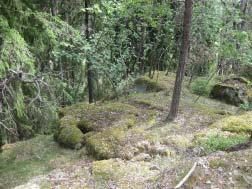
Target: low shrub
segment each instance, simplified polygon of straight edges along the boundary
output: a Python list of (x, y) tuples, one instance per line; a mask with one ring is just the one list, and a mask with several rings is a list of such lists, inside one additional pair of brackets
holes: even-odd
[(191, 88), (190, 86), (192, 93), (202, 96), (208, 96), (210, 93), (212, 86), (212, 82), (209, 82), (209, 80), (205, 78), (199, 77), (201, 78), (198, 78), (191, 83)]
[(247, 141), (248, 140), (248, 136), (244, 135), (240, 135), (226, 136), (217, 135), (213, 135), (211, 136), (210, 136), (206, 139), (204, 139), (200, 142), (202, 147), (203, 147), (206, 153), (209, 153), (220, 150), (224, 150), (230, 147)]

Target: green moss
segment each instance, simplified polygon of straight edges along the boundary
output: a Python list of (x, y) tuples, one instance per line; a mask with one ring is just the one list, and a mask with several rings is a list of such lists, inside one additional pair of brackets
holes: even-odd
[(151, 92), (157, 92), (163, 90), (164, 90), (168, 87), (159, 82), (146, 76), (144, 76), (139, 78), (135, 81), (136, 86), (137, 85), (142, 85), (146, 87), (146, 91)]
[[(116, 162), (112, 159), (108, 159), (110, 160), (95, 161), (93, 164), (93, 174), (94, 174), (96, 179), (101, 180), (99, 179), (105, 180), (109, 180), (109, 179), (121, 176), (123, 176), (121, 171), (120, 168), (120, 164)], [(115, 175), (115, 171), (117, 171), (116, 173)], [(120, 171), (120, 175), (119, 173)]]
[(51, 136), (39, 135), (34, 138), (24, 141), (19, 142), (12, 144), (5, 145), (2, 153), (0, 153), (0, 187), (5, 189), (12, 188), (25, 182), (26, 182), (35, 176), (48, 173), (55, 168), (60, 168), (55, 166), (65, 165), (71, 161), (72, 163), (76, 157), (77, 160), (77, 155), (75, 155), (71, 150), (60, 148), (58, 144), (54, 142), (53, 137)]
[(98, 159), (107, 159), (116, 157), (117, 153), (117, 148), (122, 144), (120, 144), (125, 136), (125, 131), (122, 130), (124, 129), (114, 128), (110, 129), (109, 129), (103, 132), (96, 133), (96, 134), (90, 137), (86, 140), (86, 144), (88, 152), (93, 156)]
[(210, 127), (216, 127), (221, 129), (224, 131), (226, 131), (238, 133), (242, 133), (242, 132), (250, 134), (251, 132), (252, 134), (252, 112), (248, 112), (248, 113), (238, 116), (230, 116), (223, 119), (211, 125), (213, 126)]
[(82, 132), (76, 127), (63, 127), (65, 128), (61, 128), (59, 135), (57, 137), (57, 141), (61, 144), (68, 147), (73, 148), (78, 148), (82, 145), (84, 136)]
[(95, 187), (100, 188), (108, 188), (103, 186), (108, 186), (112, 179), (116, 184), (118, 189), (119, 188), (145, 188), (143, 184), (143, 183), (150, 182), (150, 181), (154, 182), (155, 179), (157, 179), (159, 172), (158, 170), (150, 170), (151, 164), (152, 163), (141, 161), (135, 162), (125, 161), (118, 159), (108, 159), (110, 160), (95, 161), (93, 164), (93, 173), (97, 186)]
[[(156, 71), (154, 75), (150, 78), (147, 74), (139, 78), (135, 81), (136, 88), (141, 87), (142, 90), (145, 88), (147, 92), (156, 92), (166, 90), (172, 88), (175, 78), (175, 74), (173, 73), (169, 73), (167, 76), (166, 72), (162, 71)], [(141, 91), (143, 92), (145, 91)]]
[(80, 120), (77, 124), (77, 126), (82, 132), (83, 133), (87, 133), (91, 131), (94, 131), (95, 129), (89, 121), (85, 119)]
[[(116, 144), (111, 145), (103, 142), (96, 144), (96, 140), (100, 141), (109, 136), (108, 138), (113, 138), (118, 141), (117, 134), (122, 132), (124, 129), (128, 129), (134, 126), (139, 116), (143, 111), (138, 109), (135, 107), (130, 105), (117, 102), (108, 102), (96, 105), (92, 104), (79, 103), (72, 106), (61, 109), (60, 113), (63, 116), (60, 121), (60, 126), (58, 130), (55, 135), (55, 139), (60, 143), (68, 147), (73, 148), (77, 145), (87, 143), (91, 153), (100, 158), (111, 157), (115, 152), (111, 153), (111, 148), (114, 149)], [(91, 132), (92, 130), (94, 133), (92, 136), (86, 135), (83, 137), (85, 133)], [(119, 129), (123, 127), (123, 130)], [(109, 132), (112, 131), (112, 134)], [(146, 111), (146, 115), (148, 114)]]
[(98, 159), (105, 159), (114, 158), (119, 156), (119, 152), (122, 148), (126, 139), (128, 129), (132, 127), (135, 124), (136, 118), (131, 116), (126, 119), (119, 122), (117, 126), (107, 129), (101, 132), (96, 133), (86, 138), (86, 146), (89, 153), (93, 156)]
[(252, 90), (248, 90), (247, 92), (248, 100), (249, 103), (252, 104)]
[(228, 162), (227, 162), (223, 160), (218, 158), (219, 159), (216, 159), (210, 160), (209, 164), (210, 168), (211, 168), (215, 169), (220, 167), (224, 168), (228, 167)]
[(147, 107), (150, 109), (164, 110), (167, 106), (167, 104), (169, 101), (169, 97), (168, 97), (163, 93), (165, 92), (154, 93), (156, 92), (152, 92), (150, 93), (145, 93), (147, 94), (139, 93), (138, 93), (128, 96), (126, 100), (131, 102), (137, 105), (144, 106), (142, 107)]

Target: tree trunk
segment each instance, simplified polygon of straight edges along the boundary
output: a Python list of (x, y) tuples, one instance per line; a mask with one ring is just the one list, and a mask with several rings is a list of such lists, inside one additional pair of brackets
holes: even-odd
[(57, 0), (51, 0), (51, 10), (52, 16), (56, 16), (57, 14)]
[(193, 4), (193, 0), (185, 0), (184, 22), (183, 25), (183, 37), (180, 55), (179, 61), (179, 65), (177, 71), (176, 77), (173, 94), (171, 106), (170, 111), (167, 118), (168, 121), (172, 121), (177, 117), (180, 99), (181, 93), (182, 84), (184, 76), (185, 70), (185, 66), (188, 59), (188, 55), (190, 39), (190, 32), (192, 16)]
[[(88, 59), (87, 62), (87, 77), (88, 87), (89, 99), (89, 103), (93, 103), (94, 102), (93, 85), (93, 77), (92, 64)], [(85, 9), (86, 7), (85, 16), (85, 32), (87, 41), (89, 41), (89, 34), (90, 36), (89, 29), (89, 13), (87, 9), (89, 6), (89, 0), (85, 0)]]

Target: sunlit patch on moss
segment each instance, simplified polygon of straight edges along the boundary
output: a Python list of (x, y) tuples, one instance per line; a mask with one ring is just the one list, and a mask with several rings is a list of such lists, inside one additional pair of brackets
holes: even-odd
[(250, 134), (252, 137), (252, 112), (248, 112), (248, 113), (238, 116), (230, 116), (223, 119), (219, 121), (218, 121), (211, 126), (212, 127), (218, 128), (224, 131), (227, 131), (237, 133), (241, 133)]

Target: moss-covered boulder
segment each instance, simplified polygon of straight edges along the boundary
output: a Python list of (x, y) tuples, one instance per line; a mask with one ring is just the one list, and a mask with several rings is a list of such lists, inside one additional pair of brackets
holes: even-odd
[(90, 154), (97, 159), (106, 159), (113, 158), (117, 156), (119, 152), (118, 147), (119, 147), (123, 144), (123, 140), (125, 137), (126, 130), (125, 130), (122, 128), (111, 128), (113, 129), (109, 129), (103, 132), (96, 133), (86, 139), (86, 143), (87, 149), (89, 153)]
[(145, 137), (144, 131), (145, 133), (144, 127), (153, 123), (154, 113), (148, 111), (146, 120), (141, 120), (141, 127), (137, 127), (138, 119), (131, 116), (127, 117), (127, 119), (117, 122), (114, 127), (112, 127), (100, 132), (94, 132), (93, 134), (86, 137), (86, 142), (85, 144), (89, 153), (90, 154), (97, 159), (102, 160), (102, 159), (119, 158), (126, 159), (130, 159), (140, 151), (134, 145), (139, 141), (144, 140), (146, 136)]
[(137, 122), (143, 123), (153, 118), (155, 112), (148, 110), (142, 110), (127, 104), (116, 102), (106, 102), (108, 103), (92, 104), (81, 103), (61, 109), (60, 113), (61, 115), (60, 125), (55, 135), (55, 139), (61, 144), (67, 147), (74, 148), (79, 148), (84, 145), (86, 146), (89, 153), (90, 154), (98, 159), (106, 159), (114, 157), (123, 157), (130, 156), (127, 151), (125, 145), (129, 139), (129, 134), (138, 129), (133, 129)]
[(84, 136), (82, 132), (76, 127), (62, 127), (57, 137), (57, 140), (59, 143), (71, 148), (75, 148), (77, 149), (81, 147), (83, 142)]
[(227, 103), (238, 106), (241, 104), (248, 104), (249, 102), (249, 98), (250, 98), (248, 94), (250, 94), (251, 90), (251, 86), (249, 81), (244, 78), (240, 77), (235, 77), (233, 78), (227, 79), (221, 83), (219, 83), (213, 86), (210, 96), (216, 99), (218, 99)]

